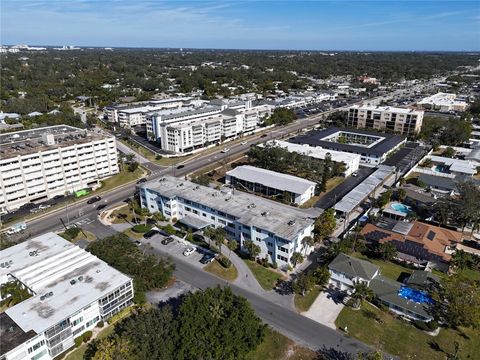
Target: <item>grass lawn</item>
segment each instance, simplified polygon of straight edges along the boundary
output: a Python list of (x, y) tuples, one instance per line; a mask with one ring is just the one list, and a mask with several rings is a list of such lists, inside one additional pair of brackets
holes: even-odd
[(214, 260), (214, 261), (207, 265), (203, 268), (204, 270), (213, 274), (223, 279), (228, 281), (232, 281), (236, 279), (238, 275), (237, 269), (236, 268), (233, 264), (227, 269), (222, 266), (217, 260)]
[(298, 295), (300, 294), (295, 294), (295, 296), (294, 300), (296, 309), (300, 312), (303, 312), (308, 310), (311, 306), (320, 293), (321, 289), (321, 288), (316, 286), (304, 296)]
[(135, 151), (150, 161), (156, 164), (163, 166), (169, 166), (177, 164), (184, 161), (188, 160), (193, 155), (189, 155), (180, 157), (163, 157), (157, 160), (156, 158), (156, 154), (144, 147), (139, 145), (131, 140), (131, 142), (122, 140), (121, 141), (123, 144), (131, 148)]
[(464, 268), (466, 269), (459, 270), (458, 273), (459, 274), (469, 279), (473, 280), (480, 281), (480, 271), (478, 271), (470, 269)]
[(133, 214), (130, 210), (129, 206), (126, 203), (126, 205), (113, 211), (110, 216), (113, 220), (112, 222), (115, 224), (123, 223), (127, 223), (134, 224), (135, 220)]
[(445, 352), (450, 353), (454, 350), (454, 340), (460, 344), (460, 351), (459, 358), (464, 359), (470, 358), (475, 359), (480, 352), (480, 330), (463, 329), (463, 334), (450, 329), (442, 329), (438, 336), (434, 337), (427, 334), (404, 321), (394, 318), (390, 313), (382, 311), (365, 302), (360, 311), (355, 311), (348, 307), (343, 308), (336, 321), (337, 327), (342, 328), (347, 326), (349, 335), (386, 352), (404, 359), (417, 359), (444, 360), (446, 356)]
[(321, 196), (319, 195), (315, 195), (317, 196), (314, 196), (307, 201), (298, 207), (306, 209), (307, 208), (312, 208), (315, 204), (320, 198)]
[[(92, 233), (82, 229), (79, 233), (75, 238), (70, 241), (73, 243), (75, 243), (81, 240), (86, 240), (90, 242), (96, 240), (96, 236)], [(59, 235), (63, 234), (64, 233), (60, 233)]]
[(373, 263), (381, 268), (381, 274), (386, 277), (396, 280), (404, 278), (407, 274), (411, 274), (413, 270), (407, 268), (397, 264), (388, 261), (384, 261), (379, 259), (371, 259), (364, 255), (355, 252), (354, 256), (361, 259), (367, 260)]
[[(78, 348), (64, 359), (67, 360), (83, 360), (85, 352), (86, 352), (87, 348), (87, 344), (84, 343)], [(96, 338), (99, 339), (105, 338), (109, 336), (113, 331), (114, 329), (114, 325), (110, 325), (105, 328), (98, 334)]]
[(246, 356), (246, 360), (313, 360), (318, 358), (315, 352), (301, 346), (300, 346), (290, 339), (275, 331), (269, 328), (263, 341), (257, 348)]
[(326, 186), (326, 192), (327, 192), (331, 190), (343, 182), (346, 179), (343, 177), (337, 176), (328, 180)]
[(267, 268), (253, 261), (249, 260), (244, 260), (249, 268), (253, 273), (259, 283), (262, 287), (264, 289), (268, 291), (273, 289), (279, 279), (282, 279), (282, 275), (274, 270)]
[(139, 239), (143, 237), (143, 233), (138, 233), (134, 231), (130, 228), (124, 231), (123, 232), (123, 233), (131, 238), (135, 239)]
[(124, 184), (141, 178), (144, 174), (145, 170), (140, 166), (133, 172), (129, 172), (128, 170), (124, 170), (113, 176), (105, 180), (101, 181), (102, 187), (98, 190), (93, 193), (97, 194), (101, 192), (107, 191)]

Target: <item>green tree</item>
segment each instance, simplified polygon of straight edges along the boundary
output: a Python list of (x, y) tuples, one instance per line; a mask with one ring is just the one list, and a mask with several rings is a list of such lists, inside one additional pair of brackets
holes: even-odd
[(382, 260), (386, 261), (390, 261), (394, 259), (397, 255), (397, 250), (393, 244), (389, 242), (385, 242), (378, 245), (376, 249), (377, 254), (379, 255)]
[(395, 194), (395, 197), (400, 201), (404, 201), (406, 197), (407, 194), (405, 190), (403, 189), (398, 189)]
[(303, 272), (298, 275), (298, 276), (293, 282), (292, 286), (295, 293), (305, 296), (307, 292), (311, 290), (315, 284), (316, 279), (315, 278), (310, 272)]
[(315, 241), (320, 242), (324, 240), (324, 239), (332, 234), (336, 227), (335, 210), (331, 208), (329, 208), (322, 213), (315, 221), (314, 229)]
[(245, 240), (244, 243), (244, 247), (247, 251), (251, 259), (256, 259), (260, 253), (261, 251), (261, 247), (255, 244), (254, 244), (252, 240)]
[(452, 157), (455, 156), (455, 152), (456, 153), (454, 149), (453, 148), (449, 146), (450, 147), (448, 147), (442, 152), (442, 156), (450, 158), (454, 158)]
[(314, 276), (316, 284), (323, 287), (327, 284), (329, 279), (330, 279), (330, 273), (327, 267), (325, 266), (317, 266), (313, 271), (312, 275)]
[(302, 244), (304, 252), (304, 256), (306, 256), (307, 249), (315, 245), (315, 241), (313, 237), (309, 236), (305, 236), (302, 240)]
[(139, 163), (135, 161), (131, 162), (130, 162), (128, 166), (128, 171), (130, 172), (134, 172), (138, 169), (139, 165)]
[(351, 296), (351, 297), (354, 301), (354, 307), (359, 308), (364, 300), (371, 300), (373, 297), (373, 292), (368, 286), (366, 283), (361, 281), (358, 281), (354, 283), (354, 290)]
[(391, 201), (391, 197), (393, 193), (394, 192), (390, 189), (386, 191), (382, 193), (381, 193), (380, 197), (377, 199), (377, 203), (379, 207), (383, 208), (387, 203)]
[(2, 303), (5, 303), (9, 307), (13, 306), (33, 296), (29, 292), (26, 287), (25, 287), (18, 281), (10, 281), (5, 283), (0, 286), (0, 292), (2, 299), (3, 297)]
[(468, 327), (480, 327), (480, 282), (456, 275), (447, 278), (442, 280), (440, 285), (435, 287), (432, 293), (432, 297), (435, 301), (434, 311), (436, 318), (444, 322), (454, 329), (461, 326)]
[(231, 252), (236, 250), (238, 247), (238, 242), (235, 240), (230, 240), (227, 245), (227, 246), (229, 250), (229, 254), (228, 259), (230, 259), (231, 253)]
[(299, 252), (294, 252), (291, 257), (291, 263), (292, 261), (294, 268), (298, 263), (302, 263), (304, 260), (304, 259), (303, 255)]

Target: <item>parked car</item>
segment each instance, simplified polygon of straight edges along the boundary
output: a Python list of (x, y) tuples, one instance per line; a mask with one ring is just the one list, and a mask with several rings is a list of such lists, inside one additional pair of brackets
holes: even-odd
[(141, 245), (141, 242), (138, 240), (136, 240), (135, 243), (138, 247), (139, 246)]
[(205, 242), (205, 237), (203, 235), (197, 234), (193, 234), (193, 240), (199, 242)]
[(140, 179), (135, 183), (140, 184), (147, 182), (147, 179), (146, 178), (142, 178)]
[(167, 245), (175, 240), (171, 237), (167, 237), (169, 238), (166, 238), (160, 242), (164, 245)]
[(148, 231), (142, 236), (146, 239), (152, 238), (155, 235), (160, 233), (158, 232), (160, 231), (156, 230), (153, 229)]
[(92, 204), (101, 200), (101, 197), (100, 196), (96, 196), (91, 198), (87, 201), (88, 204)]
[(189, 256), (195, 252), (196, 251), (195, 248), (191, 247), (188, 247), (188, 248), (184, 250), (183, 255), (185, 256)]
[(247, 141), (243, 141), (239, 144), (244, 145), (248, 144), (247, 143)]
[(206, 254), (200, 259), (200, 263), (205, 264), (207, 264), (213, 262), (215, 258), (215, 255), (211, 254)]
[(222, 153), (226, 153), (230, 151), (230, 149), (229, 148), (225, 148), (221, 150)]
[(268, 136), (267, 134), (263, 134), (262, 133), (261, 138), (264, 138)]
[(352, 174), (353, 177), (357, 177), (358, 176), (358, 172), (356, 171), (355, 170)]
[(181, 169), (185, 167), (185, 165), (179, 165), (178, 164), (177, 169)]

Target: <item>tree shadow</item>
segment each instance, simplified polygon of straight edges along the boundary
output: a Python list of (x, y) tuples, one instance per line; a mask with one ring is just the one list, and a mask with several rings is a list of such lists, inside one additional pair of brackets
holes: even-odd
[(328, 348), (324, 346), (320, 349), (316, 351), (318, 356), (316, 360), (353, 360), (355, 359), (353, 355), (351, 353), (338, 350), (334, 348)]
[(448, 353), (444, 351), (436, 341), (431, 340), (431, 341), (428, 342), (428, 344), (432, 350), (439, 352), (441, 352), (445, 354), (447, 354)]

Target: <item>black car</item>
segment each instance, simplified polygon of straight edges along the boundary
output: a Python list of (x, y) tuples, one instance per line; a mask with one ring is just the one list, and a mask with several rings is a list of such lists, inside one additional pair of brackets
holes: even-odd
[(100, 196), (96, 196), (91, 198), (87, 201), (88, 204), (92, 204), (101, 200), (101, 197)]
[(141, 184), (147, 182), (147, 179), (146, 178), (142, 178), (138, 180), (137, 183), (137, 184)]
[(205, 242), (205, 237), (199, 234), (193, 234), (193, 240), (199, 242)]
[(169, 237), (165, 239), (160, 242), (164, 245), (167, 245), (175, 240), (171, 237)]
[(207, 264), (213, 262), (215, 258), (215, 255), (211, 254), (206, 254), (200, 259), (200, 263), (205, 264)]
[(185, 167), (185, 165), (179, 165), (178, 164), (177, 169), (181, 169)]
[(97, 208), (98, 211), (105, 209), (107, 206), (107, 204), (100, 204)]
[(267, 134), (263, 134), (262, 133), (261, 138), (264, 138), (268, 136)]
[(147, 239), (151, 238), (157, 234), (159, 234), (159, 231), (155, 230), (152, 230), (148, 231), (142, 236)]

